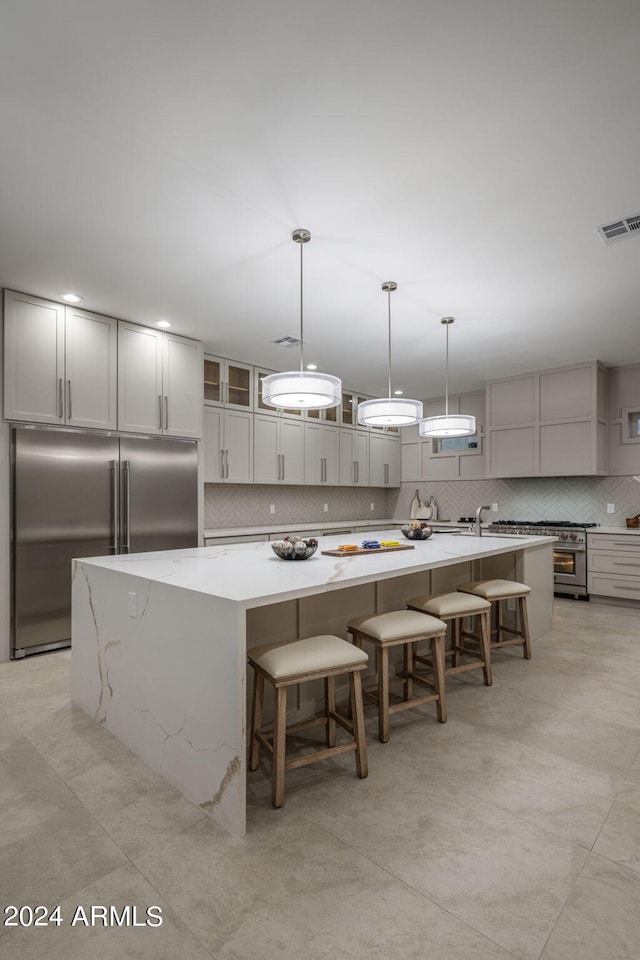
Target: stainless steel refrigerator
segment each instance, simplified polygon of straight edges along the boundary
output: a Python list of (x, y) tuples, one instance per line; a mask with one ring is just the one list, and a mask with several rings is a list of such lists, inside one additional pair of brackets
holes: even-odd
[(120, 436), (61, 429), (17, 426), (12, 432), (12, 656), (19, 657), (70, 643), (71, 558), (183, 548), (198, 546), (197, 503), (197, 445), (195, 441)]

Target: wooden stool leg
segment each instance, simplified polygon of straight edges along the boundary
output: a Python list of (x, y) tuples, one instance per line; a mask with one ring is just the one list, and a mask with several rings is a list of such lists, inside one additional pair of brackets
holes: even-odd
[(335, 687), (335, 677), (326, 677), (324, 682), (325, 688), (325, 714), (327, 719), (326, 730), (326, 743), (328, 747), (332, 747), (336, 745), (336, 722), (331, 715), (335, 713), (336, 708)]
[(249, 769), (253, 771), (257, 769), (259, 765), (260, 751), (260, 744), (255, 734), (262, 729), (263, 708), (264, 696), (264, 677), (255, 670), (254, 675), (252, 705), (250, 757)]
[(532, 655), (528, 621), (527, 602), (527, 597), (518, 597), (519, 603), (520, 626), (523, 637), (523, 651), (525, 659), (531, 659)]
[(357, 746), (356, 753), (356, 768), (358, 777), (365, 779), (368, 775), (368, 764), (362, 693), (361, 676), (359, 670), (350, 673), (350, 688), (354, 735)]
[(404, 685), (404, 700), (409, 701), (413, 695), (413, 683), (411, 676), (414, 670), (414, 657), (416, 644), (407, 642), (404, 646), (404, 672), (405, 676)]
[(284, 803), (284, 784), (286, 740), (287, 702), (287, 692), (286, 687), (275, 687), (275, 710), (273, 744), (272, 771), (272, 805), (277, 808), (282, 807)]
[(496, 639), (498, 642), (502, 640), (502, 600), (495, 601), (496, 625)]
[(492, 685), (492, 676), (490, 654), (490, 611), (479, 614), (480, 622), (480, 641), (482, 656), (484, 663), (483, 672), (485, 685)]
[(379, 740), (384, 743), (388, 742), (389, 738), (389, 668), (388, 649), (384, 646), (378, 649), (378, 700)]
[(438, 700), (436, 701), (437, 717), (439, 722), (443, 723), (447, 721), (447, 713), (445, 687), (445, 634), (432, 638), (432, 652), (434, 683), (435, 691), (438, 695)]
[(462, 640), (462, 634), (463, 618), (454, 618), (451, 623), (452, 660), (452, 666), (458, 666), (460, 657), (459, 650)]

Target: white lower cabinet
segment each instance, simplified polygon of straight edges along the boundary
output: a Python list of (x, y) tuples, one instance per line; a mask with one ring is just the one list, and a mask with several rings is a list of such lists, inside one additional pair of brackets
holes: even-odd
[(369, 487), (395, 487), (400, 486), (400, 443), (398, 438), (383, 433), (379, 434), (372, 432), (369, 437)]
[(277, 416), (265, 415), (254, 415), (254, 482), (270, 484), (304, 484), (304, 422)]
[(223, 409), (219, 407), (205, 407), (204, 414), (204, 483), (253, 483), (253, 414), (241, 411)]
[(640, 534), (608, 534), (587, 532), (588, 550), (587, 560), (588, 578), (587, 588), (589, 593), (598, 596), (640, 601)]
[(339, 476), (340, 434), (339, 428), (308, 421), (304, 425), (304, 484), (309, 485), (337, 485)]
[(369, 486), (369, 433), (358, 430), (340, 429), (339, 480), (339, 485), (352, 485)]

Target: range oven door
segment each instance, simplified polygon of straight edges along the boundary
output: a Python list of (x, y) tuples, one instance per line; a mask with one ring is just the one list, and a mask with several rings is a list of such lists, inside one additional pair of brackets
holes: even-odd
[(556, 543), (553, 548), (554, 564), (554, 585), (556, 593), (566, 593), (578, 596), (586, 596), (587, 592), (586, 585), (586, 550), (584, 545), (568, 545)]

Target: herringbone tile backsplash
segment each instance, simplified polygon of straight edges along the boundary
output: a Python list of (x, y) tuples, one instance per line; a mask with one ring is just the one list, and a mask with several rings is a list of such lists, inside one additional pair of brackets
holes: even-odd
[[(499, 510), (486, 516), (486, 520), (511, 519), (527, 521), (544, 520), (562, 520), (576, 522), (590, 522), (610, 526), (625, 526), (625, 518), (634, 516), (640, 512), (640, 477), (607, 477), (519, 478), (494, 480), (406, 483), (397, 491), (389, 491), (389, 516), (401, 519), (408, 517), (411, 500), (418, 485), (421, 500), (434, 496), (437, 501), (439, 518), (456, 520), (462, 517), (473, 516), (479, 505), (497, 503)], [(615, 508), (613, 515), (607, 512), (607, 503), (613, 503)]]
[[(369, 488), (205, 484), (204, 527), (208, 529), (308, 522), (395, 518), (399, 520), (408, 519), (411, 500), (418, 486), (422, 500), (435, 496), (439, 518), (456, 520), (460, 517), (473, 515), (478, 505), (498, 503), (498, 510), (486, 519), (549, 520), (565, 520), (577, 522), (592, 522), (612, 526), (624, 526), (625, 519), (640, 513), (640, 477), (568, 477), (564, 478), (519, 478), (499, 480), (412, 482), (393, 490)], [(615, 505), (615, 513), (607, 514), (607, 502)], [(270, 513), (270, 504), (275, 505), (275, 514)], [(324, 511), (325, 502), (330, 509)]]

